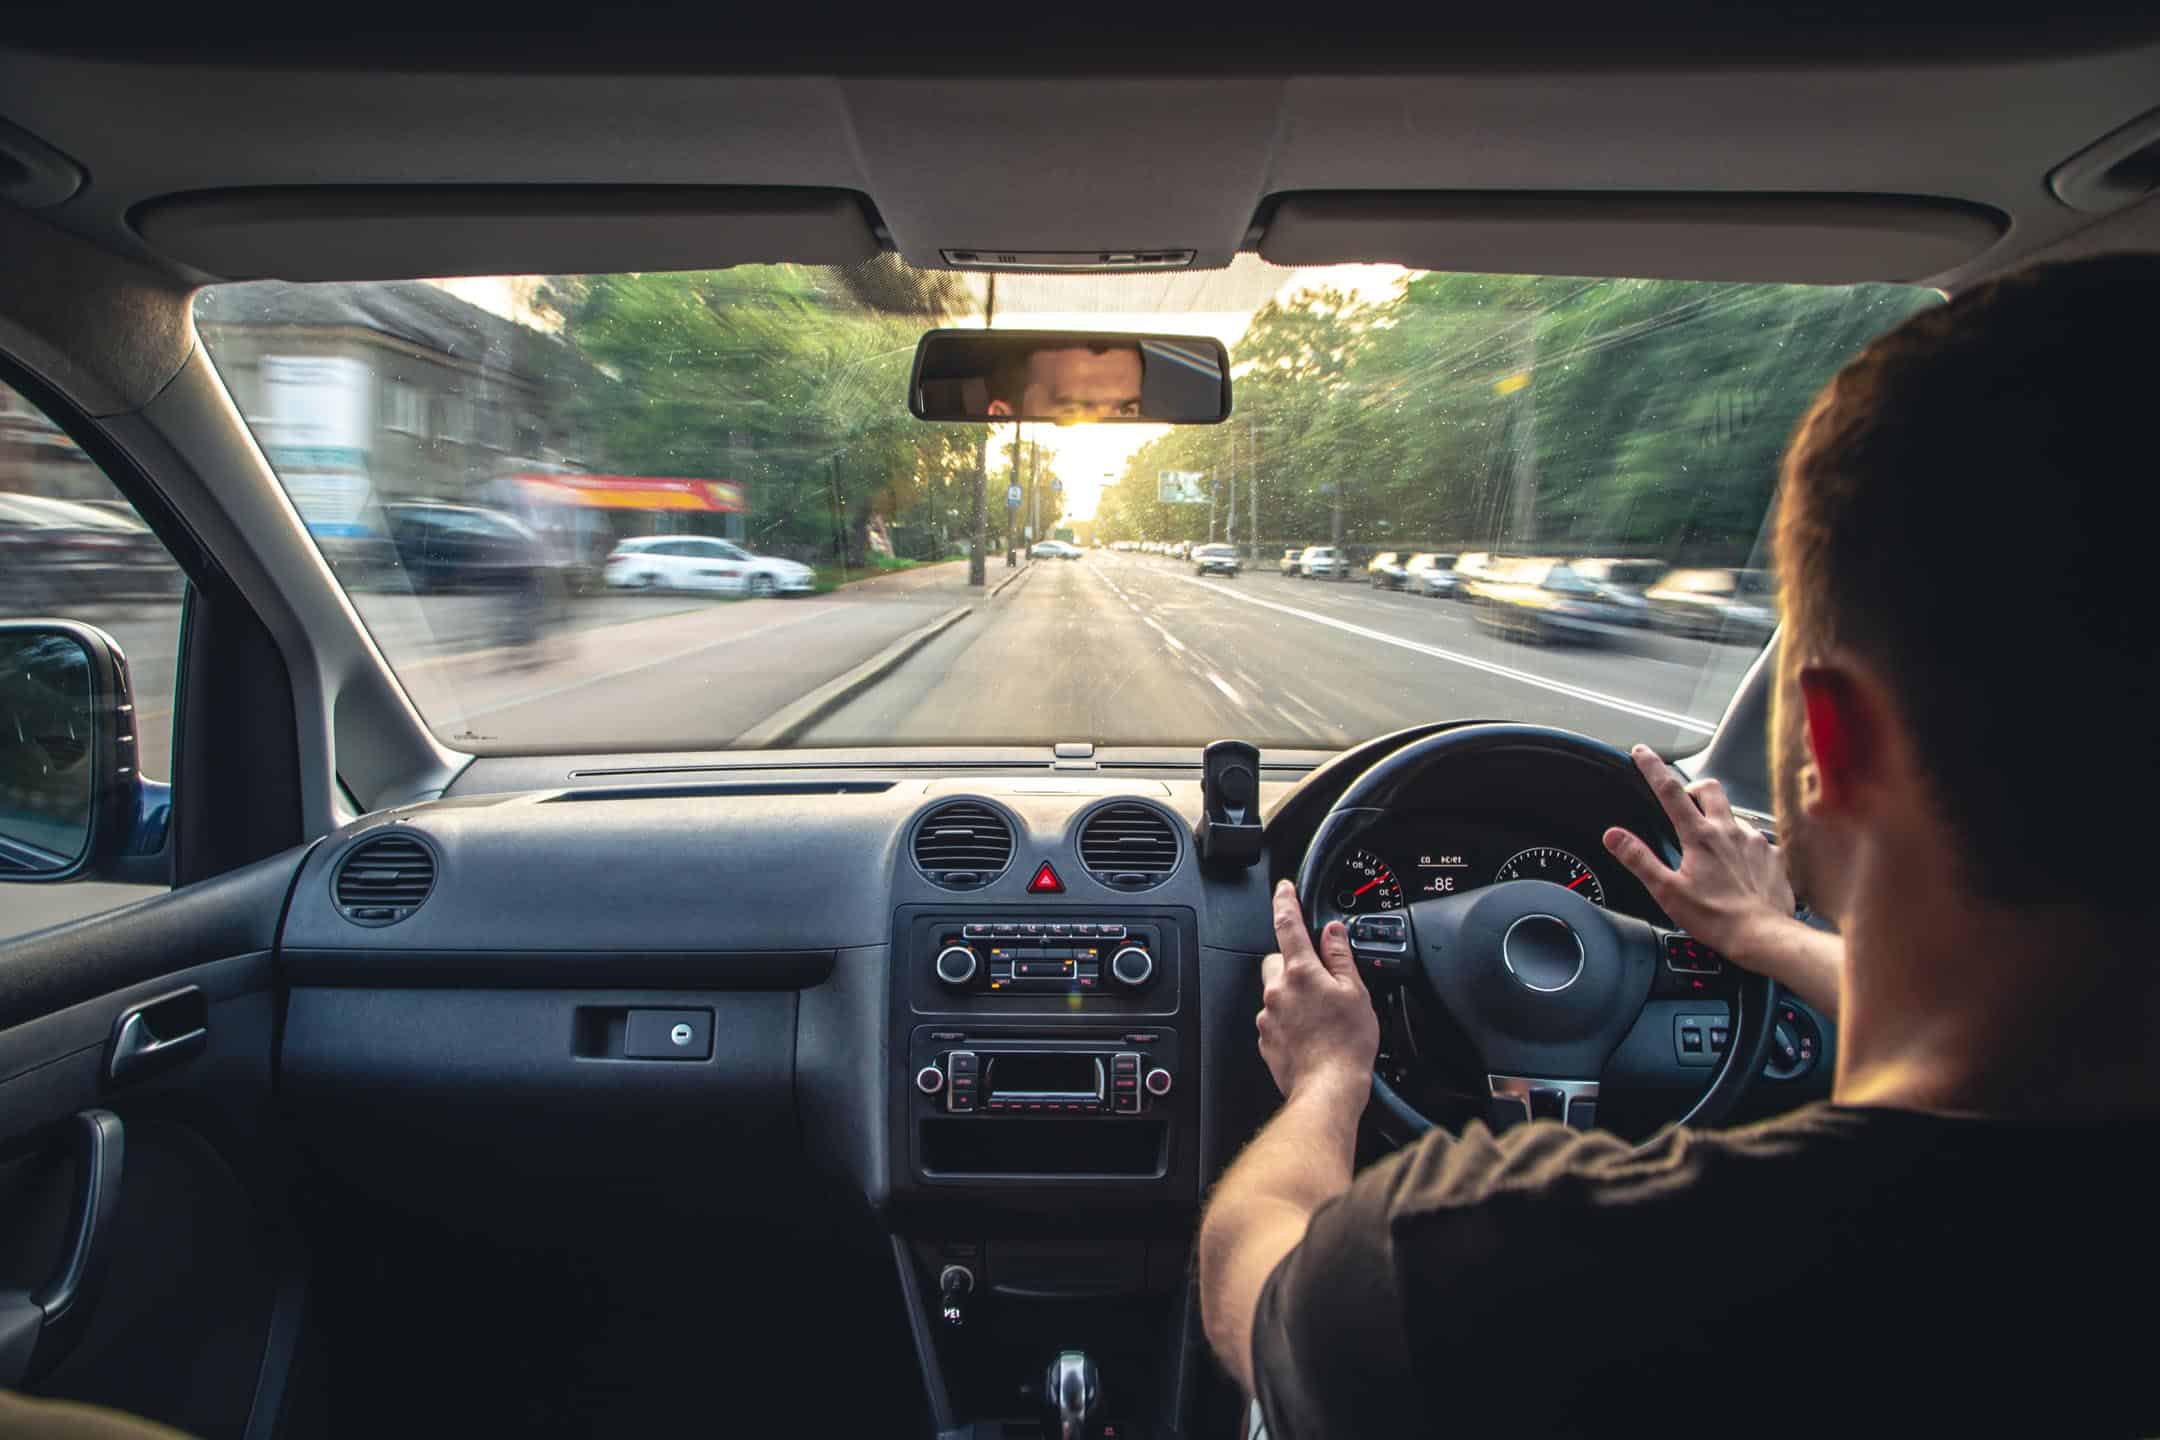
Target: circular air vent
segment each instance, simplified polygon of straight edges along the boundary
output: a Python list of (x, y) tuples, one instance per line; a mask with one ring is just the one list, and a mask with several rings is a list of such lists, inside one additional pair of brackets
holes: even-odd
[(917, 822), (911, 851), (917, 866), (932, 883), (946, 889), (976, 889), (995, 879), (1008, 867), (1014, 850), (1014, 834), (1009, 820), (998, 810), (980, 801), (954, 801), (935, 807)]
[(1144, 890), (1163, 883), (1177, 868), (1181, 852), (1179, 829), (1161, 810), (1136, 802), (1113, 802), (1091, 812), (1081, 826), (1078, 845), (1082, 865), (1098, 883), (1121, 890)]
[(346, 920), (365, 925), (385, 925), (404, 919), (430, 896), (438, 868), (432, 849), (409, 834), (387, 834), (363, 841), (348, 853), (336, 871), (332, 889), (336, 905)]

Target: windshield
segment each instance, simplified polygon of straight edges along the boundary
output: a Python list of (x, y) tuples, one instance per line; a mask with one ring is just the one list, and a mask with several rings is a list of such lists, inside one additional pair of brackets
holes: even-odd
[[(1455, 275), (1370, 265), (1284, 270), (1245, 255), (1220, 272), (1116, 276), (984, 276), (914, 270), (891, 258), (844, 270), (778, 265), (705, 272), (313, 285), (261, 282), (206, 288), (195, 315), (210, 355), (306, 526), (428, 725), (460, 750), (513, 752), (980, 744), (1189, 747), (1230, 735), (1277, 747), (1333, 749), (1413, 723), (1466, 716), (1518, 718), (1667, 747), (1700, 743), (1769, 633), (1760, 617), (1724, 611), (1582, 620), (1555, 644), (1528, 644), (1520, 622), (1483, 624), (1492, 595), (1375, 575), (1391, 556), (1461, 554), (1468, 575), (1617, 554), (1635, 559), (1592, 572), (1641, 582), (1681, 568), (1734, 572), (1754, 606), (1775, 605), (1765, 526), (1780, 453), (1805, 403), (1856, 348), (1937, 297), (1929, 290)], [(924, 330), (984, 326), (1215, 337), (1230, 347), (1235, 413), (1222, 425), (931, 424), (910, 417), (906, 380)], [(1232, 547), (1243, 573), (1198, 570), (1203, 545)]]

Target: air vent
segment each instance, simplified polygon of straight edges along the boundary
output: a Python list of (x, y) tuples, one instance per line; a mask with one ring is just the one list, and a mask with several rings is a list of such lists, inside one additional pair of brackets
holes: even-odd
[(338, 869), (334, 883), (334, 897), (339, 910), (348, 920), (365, 925), (385, 925), (404, 919), (429, 897), (436, 877), (436, 860), (429, 847), (409, 835), (393, 834), (367, 840), (351, 851)]
[(1116, 803), (1097, 810), (1086, 821), (1078, 838), (1082, 864), (1099, 883), (1119, 889), (1142, 890), (1161, 884), (1176, 869), (1181, 851), (1177, 830), (1160, 811), (1137, 803)]
[(916, 864), (932, 883), (948, 889), (974, 889), (988, 883), (1006, 870), (1014, 850), (1013, 828), (1002, 813), (981, 802), (961, 801), (938, 806), (918, 821), (912, 849)]

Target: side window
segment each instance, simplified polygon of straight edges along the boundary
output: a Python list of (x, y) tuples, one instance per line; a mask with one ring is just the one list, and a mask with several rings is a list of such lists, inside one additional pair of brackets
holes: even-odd
[[(149, 778), (169, 781), (183, 576), (166, 549), (99, 468), (60, 428), (13, 388), (0, 382), (0, 619), (63, 619), (91, 624), (114, 636), (129, 661), (136, 708), (141, 771)], [(11, 884), (0, 890), (0, 940), (159, 894), (159, 887), (84, 882), (52, 885)]]

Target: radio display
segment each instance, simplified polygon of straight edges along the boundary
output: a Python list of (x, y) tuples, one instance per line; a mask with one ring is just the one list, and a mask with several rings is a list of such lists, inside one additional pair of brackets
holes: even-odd
[(1006, 1053), (989, 1056), (985, 1090), (988, 1098), (1041, 1097), (1047, 1096), (1100, 1098), (1103, 1092), (1100, 1061), (1093, 1055), (1044, 1053)]

